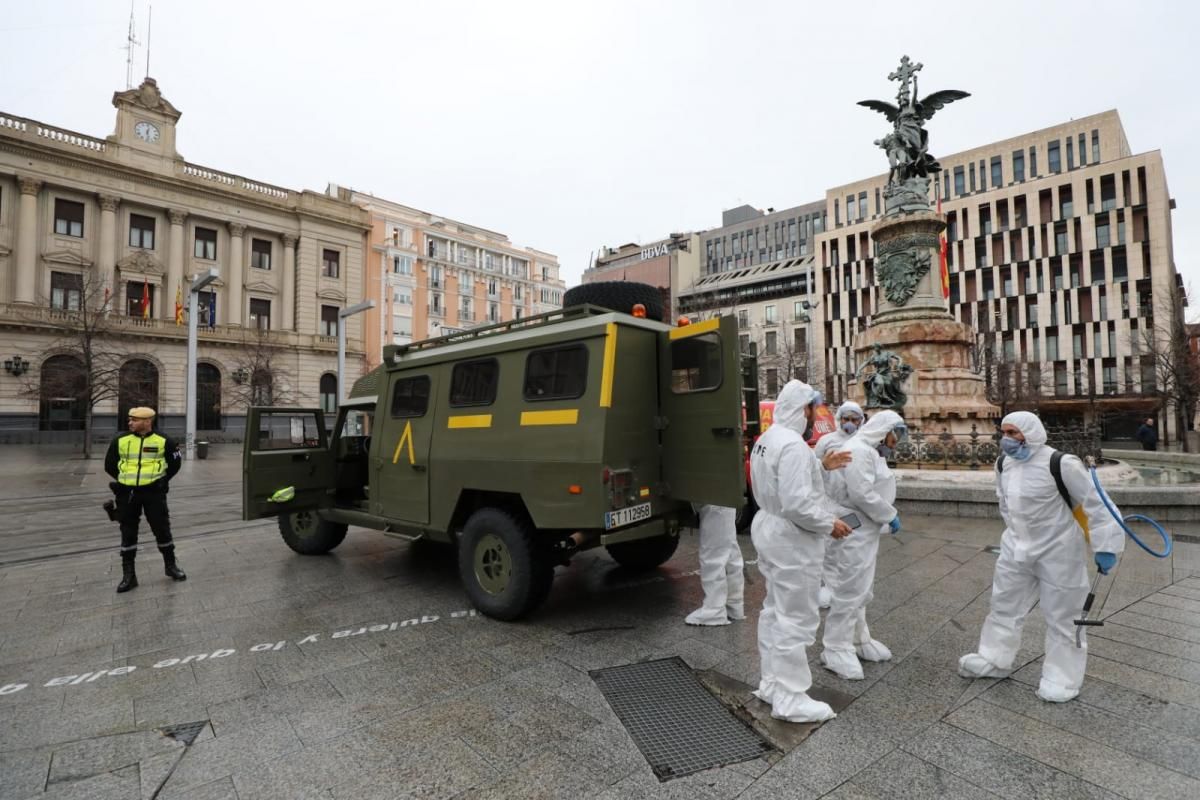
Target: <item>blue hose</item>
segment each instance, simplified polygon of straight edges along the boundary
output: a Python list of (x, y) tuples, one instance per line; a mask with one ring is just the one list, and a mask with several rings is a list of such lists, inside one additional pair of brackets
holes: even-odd
[[(1092, 479), (1100, 498), (1112, 517), (1116, 520), (1127, 536), (1144, 551), (1157, 558), (1165, 558), (1172, 553), (1172, 542), (1167, 533), (1159, 523), (1153, 519), (1140, 514), (1133, 514), (1122, 518), (1113, 506), (1099, 481), (1096, 468), (1090, 467)], [(1145, 522), (1154, 528), (1157, 533), (1161, 536), (1165, 546), (1162, 552), (1156, 552), (1139, 539), (1137, 535), (1125, 524), (1129, 521), (1140, 521)]]

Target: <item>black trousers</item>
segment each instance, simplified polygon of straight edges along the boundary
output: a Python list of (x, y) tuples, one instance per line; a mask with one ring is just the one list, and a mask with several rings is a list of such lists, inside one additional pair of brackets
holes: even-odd
[(143, 513), (155, 537), (159, 550), (166, 554), (174, 552), (166, 494), (159, 489), (147, 490), (133, 489), (118, 500), (121, 538), (121, 546), (120, 551), (123, 559), (132, 560), (136, 557), (140, 519)]

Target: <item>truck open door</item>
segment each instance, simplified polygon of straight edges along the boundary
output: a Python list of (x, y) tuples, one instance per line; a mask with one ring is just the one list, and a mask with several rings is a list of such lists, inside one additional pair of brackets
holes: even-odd
[(736, 319), (730, 316), (675, 328), (660, 334), (659, 355), (659, 391), (662, 425), (663, 476), (672, 497), (683, 500), (738, 508), (744, 503), (745, 486), (742, 429), (742, 386)]
[(306, 510), (329, 507), (332, 503), (335, 484), (334, 455), (330, 448), (322, 410), (318, 409), (251, 407), (247, 413), (243, 463), (243, 519), (249, 520)]

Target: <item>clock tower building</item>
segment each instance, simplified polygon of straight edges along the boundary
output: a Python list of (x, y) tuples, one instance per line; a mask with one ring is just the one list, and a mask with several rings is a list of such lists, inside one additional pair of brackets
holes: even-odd
[(122, 92), (114, 92), (112, 103), (117, 109), (116, 132), (107, 139), (122, 146), (118, 151), (127, 162), (144, 165), (148, 162), (178, 160), (180, 157), (176, 149), (176, 125), (182, 113), (163, 97), (154, 78), (147, 77), (139, 87)]
[[(182, 435), (189, 394), (194, 394), (198, 429), (208, 441), (241, 437), (246, 404), (292, 403), (334, 410), (338, 396), (338, 327), (346, 325), (348, 382), (358, 377), (364, 365), (362, 319), (340, 319), (339, 310), (363, 300), (364, 245), (372, 224), (365, 210), (350, 201), (191, 163), (178, 150), (176, 133), (181, 114), (149, 76), (136, 88), (114, 93), (115, 130), (102, 138), (0, 110), (0, 352), (11, 361), (8, 371), (21, 380), (0, 380), (0, 443), (74, 441), (122, 430), (128, 407), (154, 406), (162, 431)], [(192, 277), (215, 268), (220, 277), (198, 293), (198, 368), (196, 386), (187, 386), (187, 308)], [(102, 358), (80, 355), (93, 341)]]

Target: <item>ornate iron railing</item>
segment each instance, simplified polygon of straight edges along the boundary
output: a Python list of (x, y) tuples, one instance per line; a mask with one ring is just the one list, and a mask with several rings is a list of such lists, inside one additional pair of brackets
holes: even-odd
[[(895, 464), (903, 468), (960, 470), (976, 470), (993, 466), (1000, 452), (999, 444), (1000, 434), (998, 429), (980, 432), (974, 423), (969, 434), (953, 434), (949, 433), (931, 434), (916, 432), (896, 447)], [(1099, 460), (1101, 454), (1099, 426), (1069, 423), (1061, 426), (1047, 426), (1048, 445), (1058, 450), (1085, 459), (1089, 457)]]

